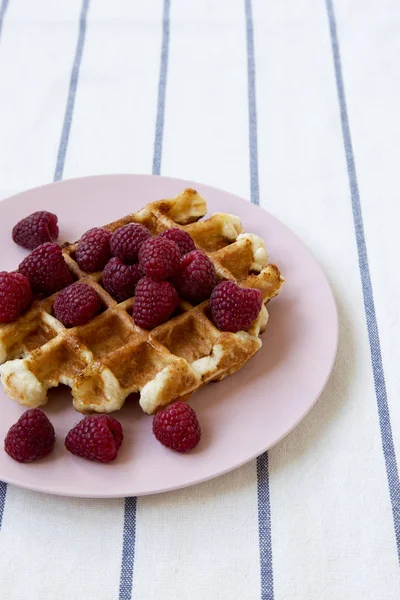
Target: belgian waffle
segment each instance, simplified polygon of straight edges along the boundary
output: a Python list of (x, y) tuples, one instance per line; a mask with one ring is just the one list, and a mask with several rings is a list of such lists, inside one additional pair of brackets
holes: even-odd
[[(82, 271), (74, 259), (77, 243), (63, 247), (64, 257), (75, 279), (92, 286), (101, 298), (103, 311), (84, 326), (67, 329), (51, 314), (56, 295), (34, 302), (28, 312), (13, 323), (0, 326), (0, 375), (6, 394), (24, 406), (35, 407), (46, 404), (48, 389), (64, 383), (71, 388), (74, 408), (83, 413), (92, 412), (107, 413), (120, 409), (131, 392), (140, 393), (140, 405), (146, 413), (152, 414), (176, 398), (186, 399), (204, 384), (222, 379), (240, 369), (261, 347), (260, 335), (266, 327), (268, 315), (265, 305), (249, 330), (235, 333), (220, 332), (212, 322), (208, 300), (195, 307), (181, 299), (177, 310), (167, 322), (148, 332), (136, 326), (131, 315), (134, 297), (118, 304), (101, 286), (102, 273), (88, 274)], [(241, 286), (259, 288), (265, 303), (278, 294), (284, 281), (277, 266), (269, 264), (263, 241), (254, 234), (244, 233), (240, 220), (234, 215), (217, 213), (205, 220), (200, 220), (206, 213), (206, 202), (195, 190), (187, 189), (174, 198), (151, 203), (141, 210), (105, 226), (111, 232), (130, 222), (142, 223), (155, 235), (171, 227), (182, 228), (191, 235), (197, 247), (208, 254), (220, 278), (235, 281)]]

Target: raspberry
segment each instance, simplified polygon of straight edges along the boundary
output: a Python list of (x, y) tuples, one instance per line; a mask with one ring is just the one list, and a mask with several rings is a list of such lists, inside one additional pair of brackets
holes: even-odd
[(153, 432), (158, 441), (167, 447), (179, 452), (186, 452), (194, 448), (199, 443), (201, 435), (201, 430), (195, 411), (187, 404), (181, 401), (177, 401), (172, 404), (155, 415), (153, 422)]
[(43, 411), (37, 408), (25, 411), (17, 422), (10, 428), (5, 439), (4, 448), (7, 454), (17, 461), (22, 463), (26, 463), (45, 456), (51, 452), (55, 443), (55, 434), (53, 426)]
[(56, 243), (45, 243), (38, 247), (29, 255), (23, 260), (19, 266), (19, 272), (28, 278), (33, 291), (47, 295), (51, 294), (63, 288), (72, 283), (72, 277), (62, 254), (61, 246)]
[(45, 211), (37, 211), (26, 217), (17, 223), (12, 230), (12, 238), (14, 242), (22, 246), (31, 250), (46, 242), (53, 242), (57, 240), (59, 233), (58, 224), (57, 226), (58, 219), (55, 214)]
[(174, 242), (178, 247), (180, 251), (181, 256), (183, 256), (196, 248), (193, 240), (189, 234), (185, 231), (180, 229), (174, 228), (170, 228), (161, 233), (160, 237), (169, 239)]
[(257, 317), (262, 307), (263, 302), (261, 293), (258, 289), (252, 288), (242, 288), (235, 283), (230, 281), (223, 281), (216, 286), (211, 296), (210, 304), (213, 318), (218, 328), (223, 331), (236, 332), (240, 330), (247, 330), (251, 324)]
[(10, 273), (4, 272), (0, 272), (0, 323), (9, 323), (15, 321), (27, 308), (31, 300), (32, 295), (29, 280), (22, 274), (15, 272)]
[(105, 463), (113, 461), (117, 457), (118, 451), (123, 440), (123, 433), (121, 423), (109, 415), (92, 415), (84, 418), (79, 422), (70, 430), (65, 439), (65, 446), (71, 453), (91, 461), (96, 461)]
[(111, 256), (110, 246), (111, 232), (103, 228), (96, 227), (89, 230), (83, 235), (78, 243), (76, 254), (76, 259), (81, 269), (87, 272), (94, 272), (102, 270)]
[(141, 246), (145, 241), (151, 237), (149, 230), (143, 225), (136, 223), (131, 223), (116, 230), (112, 235), (110, 245), (112, 254), (116, 256), (126, 263), (135, 263), (138, 259), (138, 254)]
[(155, 279), (160, 280), (166, 279), (174, 275), (179, 265), (180, 259), (180, 252), (178, 246), (172, 241), (159, 236), (148, 239), (142, 246), (139, 252), (139, 262), (146, 275)]
[(177, 275), (174, 277), (173, 282), (179, 294), (191, 302), (198, 303), (210, 297), (211, 293), (218, 281), (217, 275), (213, 264), (209, 258), (202, 252), (194, 249), (182, 258)]
[(95, 290), (90, 286), (86, 284), (75, 283), (62, 290), (56, 298), (53, 307), (53, 311), (56, 318), (63, 323), (64, 327), (73, 327), (87, 323), (91, 319), (98, 313), (101, 307), (101, 302), (99, 297)]
[(171, 283), (164, 281), (155, 281), (147, 277), (143, 277), (136, 286), (136, 291), (133, 309), (133, 317), (136, 325), (144, 329), (151, 329), (156, 326), (167, 320), (174, 311), (178, 304), (179, 298), (175, 289)]
[(102, 277), (102, 284), (105, 289), (113, 298), (119, 302), (123, 301), (130, 297), (134, 296), (136, 285), (140, 279), (144, 276), (144, 274), (139, 264), (127, 265), (122, 262), (119, 257), (114, 257), (109, 261), (104, 269)]

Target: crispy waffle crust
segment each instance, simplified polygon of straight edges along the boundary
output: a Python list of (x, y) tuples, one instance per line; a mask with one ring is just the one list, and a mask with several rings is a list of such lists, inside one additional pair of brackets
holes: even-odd
[[(46, 404), (48, 389), (63, 383), (71, 387), (74, 407), (82, 413), (91, 412), (107, 413), (120, 409), (128, 395), (140, 392), (140, 405), (146, 413), (152, 414), (176, 398), (185, 399), (206, 383), (219, 380), (239, 370), (261, 347), (260, 333), (264, 331), (268, 317), (265, 305), (249, 330), (230, 333), (219, 331), (212, 322), (208, 300), (194, 307), (182, 299), (175, 314), (165, 323), (149, 331), (137, 327), (131, 315), (134, 298), (118, 304), (101, 286), (101, 272), (90, 275), (82, 271), (74, 259), (77, 243), (63, 247), (64, 257), (75, 279), (92, 286), (100, 296), (103, 306), (102, 313), (85, 325), (67, 329), (51, 314), (56, 295), (34, 302), (26, 314), (13, 323), (0, 327), (0, 374), (6, 394), (28, 408)], [(175, 198), (151, 203), (138, 212), (105, 226), (111, 232), (130, 222), (143, 223), (155, 235), (171, 227), (182, 228), (192, 236), (198, 248), (206, 252), (214, 264), (219, 277), (237, 282), (240, 286), (259, 288), (265, 303), (278, 294), (284, 281), (277, 266), (269, 264), (263, 241), (255, 235), (245, 233), (237, 216), (219, 213), (200, 221), (206, 212), (206, 202), (195, 190), (187, 189)]]

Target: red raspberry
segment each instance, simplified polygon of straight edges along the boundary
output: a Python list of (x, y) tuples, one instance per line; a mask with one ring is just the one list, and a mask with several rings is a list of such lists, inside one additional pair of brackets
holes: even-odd
[(141, 224), (135, 223), (131, 223), (118, 229), (112, 234), (110, 245), (112, 254), (116, 256), (126, 263), (135, 263), (138, 259), (138, 255), (141, 245), (152, 236), (147, 228)]
[(31, 300), (32, 295), (29, 280), (22, 274), (15, 272), (10, 273), (4, 272), (0, 272), (0, 323), (9, 323), (15, 321), (27, 308)]
[(109, 415), (92, 415), (84, 418), (79, 422), (70, 430), (65, 439), (65, 446), (71, 453), (91, 461), (96, 461), (105, 463), (113, 461), (117, 457), (118, 451), (123, 440), (123, 433), (121, 423)]
[(136, 285), (140, 279), (144, 276), (144, 274), (139, 264), (127, 265), (122, 262), (119, 257), (114, 257), (109, 261), (104, 269), (102, 277), (102, 284), (105, 289), (113, 298), (119, 302), (123, 301), (130, 297), (134, 296)]
[(53, 307), (53, 311), (56, 318), (63, 323), (64, 327), (73, 327), (84, 324), (97, 315), (101, 307), (101, 302), (99, 297), (95, 290), (87, 284), (75, 283), (62, 290), (56, 298)]
[(19, 272), (28, 278), (33, 291), (47, 295), (51, 294), (69, 285), (73, 280), (66, 263), (62, 254), (61, 246), (56, 243), (45, 243), (38, 247), (29, 255), (23, 260), (19, 266)]
[(179, 294), (188, 300), (194, 303), (198, 303), (210, 297), (211, 293), (218, 281), (218, 278), (213, 264), (206, 254), (197, 250), (193, 250), (187, 254), (182, 258), (178, 272), (174, 278), (173, 282)]
[(103, 228), (96, 227), (89, 230), (83, 235), (78, 243), (76, 254), (76, 259), (81, 269), (89, 273), (99, 271), (105, 266), (111, 256), (110, 246), (111, 232)]
[(177, 401), (156, 414), (153, 420), (153, 432), (158, 441), (167, 447), (179, 452), (186, 452), (194, 448), (199, 443), (201, 435), (201, 429), (196, 414), (192, 408), (184, 402)]
[(160, 237), (166, 238), (174, 242), (178, 247), (180, 251), (181, 256), (183, 256), (191, 251), (195, 249), (195, 244), (193, 240), (189, 234), (185, 231), (177, 228), (170, 228), (161, 233)]
[(167, 320), (174, 311), (178, 304), (179, 298), (175, 289), (171, 283), (164, 281), (155, 281), (147, 277), (143, 277), (136, 286), (136, 291), (133, 309), (133, 317), (136, 325), (144, 329), (151, 329)]
[(10, 428), (5, 439), (4, 448), (7, 454), (15, 460), (22, 463), (26, 463), (45, 456), (51, 452), (55, 443), (55, 434), (53, 426), (43, 411), (37, 408), (25, 411), (17, 422)]
[(57, 240), (59, 234), (58, 223), (58, 219), (55, 214), (45, 211), (37, 211), (26, 217), (17, 223), (12, 230), (12, 237), (15, 243), (32, 250), (38, 246), (46, 242), (53, 242)]
[(240, 330), (247, 330), (258, 315), (262, 307), (263, 301), (261, 293), (258, 289), (252, 288), (242, 288), (235, 283), (230, 281), (223, 281), (216, 286), (211, 296), (210, 302), (213, 319), (220, 330), (225, 331), (236, 332)]
[(158, 236), (148, 239), (141, 247), (139, 253), (139, 262), (146, 275), (155, 279), (160, 280), (166, 279), (174, 275), (179, 266), (180, 258), (180, 252), (178, 246), (170, 240)]

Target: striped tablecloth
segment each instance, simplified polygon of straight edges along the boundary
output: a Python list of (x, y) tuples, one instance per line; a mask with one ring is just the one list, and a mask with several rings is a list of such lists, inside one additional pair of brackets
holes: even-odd
[(196, 180), (229, 190), (267, 208), (300, 235), (324, 267), (334, 290), (340, 314), (340, 348), (334, 372), (318, 404), (297, 429), (265, 456), (224, 477), (196, 487), (156, 497), (108, 501), (54, 498), (0, 484), (0, 600), (399, 600), (400, 493), (397, 458), (400, 454), (400, 339), (398, 258), (400, 254), (399, 216), (400, 188), (400, 4), (391, 0), (2, 0), (0, 14), (0, 187), (2, 196), (57, 179), (103, 173), (157, 173)]

